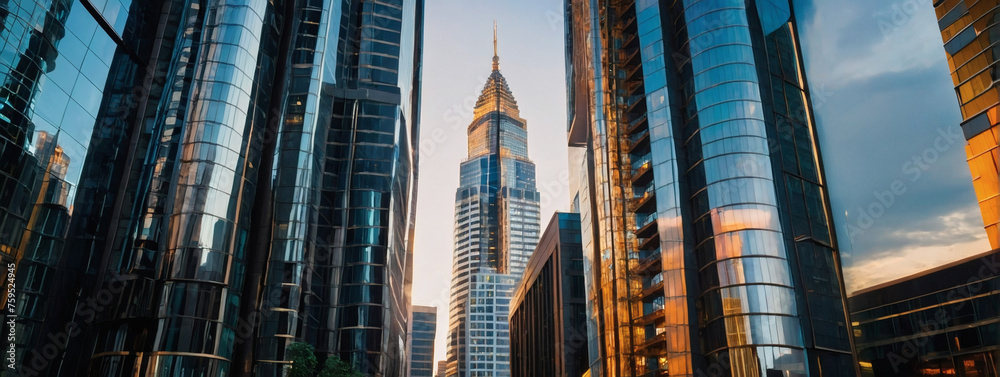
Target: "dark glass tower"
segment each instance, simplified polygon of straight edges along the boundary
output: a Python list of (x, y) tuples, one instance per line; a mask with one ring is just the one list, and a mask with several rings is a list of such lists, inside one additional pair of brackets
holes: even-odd
[(586, 301), (579, 214), (556, 212), (549, 222), (528, 264), (521, 281), (511, 300), (510, 313), (511, 377), (583, 376), (589, 368), (588, 364)]
[(538, 240), (540, 218), (539, 207), (540, 195), (535, 188), (535, 166), (527, 155), (527, 123), (519, 115), (517, 104), (499, 68), (499, 58), (496, 54), (496, 41), (494, 37), (493, 70), (475, 106), (473, 120), (468, 129), (468, 158), (462, 162), (460, 170), (460, 185), (456, 193), (455, 216), (455, 245), (453, 265), (447, 355), (447, 375), (463, 377), (510, 376), (508, 316), (510, 297)]
[(17, 363), (22, 375), (70, 376), (181, 375), (281, 375), (288, 364), (284, 348), (293, 341), (310, 342), (322, 357), (337, 355), (368, 376), (404, 376), (416, 172), (423, 1), (400, 0), (327, 2), (302, 0), (0, 1), (0, 251), (4, 260), (17, 265)]
[(1000, 39), (996, 23), (1000, 1), (994, 0), (971, 2), (956, 0), (935, 0), (934, 6), (963, 120), (961, 127), (967, 143), (965, 148), (974, 187), (981, 210), (987, 236), (992, 248), (1000, 248), (1000, 127), (1000, 88), (995, 84), (1000, 76), (997, 72), (997, 62), (1000, 52), (996, 44)]
[(894, 377), (935, 375), (968, 376), (1000, 376), (1000, 249), (967, 258), (856, 292), (849, 299), (850, 307), (862, 376), (867, 377)]
[(580, 207), (588, 289), (588, 315), (591, 320), (591, 375), (608, 377), (725, 375), (740, 376), (856, 376), (837, 244), (832, 227), (826, 188), (791, 6), (787, 0), (613, 1), (567, 0), (566, 5), (568, 137), (577, 178), (576, 201)]
[(433, 377), (434, 361), (434, 348), (437, 320), (437, 307), (417, 306), (412, 306), (411, 317), (411, 328), (408, 348), (409, 362), (409, 371), (408, 376), (413, 377)]

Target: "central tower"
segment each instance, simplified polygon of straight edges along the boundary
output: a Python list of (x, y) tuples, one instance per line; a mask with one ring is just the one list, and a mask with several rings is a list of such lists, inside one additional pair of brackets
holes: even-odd
[(507, 314), (510, 298), (538, 241), (540, 223), (539, 198), (535, 183), (535, 164), (528, 158), (526, 121), (520, 117), (518, 106), (499, 68), (499, 58), (496, 51), (496, 28), (494, 24), (494, 53), (492, 71), (474, 109), (474, 118), (468, 128), (468, 156), (460, 167), (460, 185), (456, 193), (455, 218), (455, 240), (447, 353), (448, 359), (447, 376), (510, 376)]

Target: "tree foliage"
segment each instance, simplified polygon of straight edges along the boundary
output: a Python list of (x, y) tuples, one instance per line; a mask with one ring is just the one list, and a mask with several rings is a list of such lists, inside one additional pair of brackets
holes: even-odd
[(292, 365), (288, 377), (364, 377), (361, 373), (353, 369), (350, 364), (341, 359), (335, 355), (331, 355), (324, 361), (322, 368), (318, 368), (318, 360), (313, 347), (307, 343), (295, 342), (290, 345), (288, 349), (288, 359), (292, 361)]
[(292, 361), (292, 366), (288, 377), (314, 377), (318, 362), (312, 346), (305, 343), (297, 342), (291, 344), (288, 349), (288, 359)]

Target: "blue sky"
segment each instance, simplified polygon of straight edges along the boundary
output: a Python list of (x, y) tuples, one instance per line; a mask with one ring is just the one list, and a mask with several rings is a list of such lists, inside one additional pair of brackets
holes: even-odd
[[(835, 220), (841, 245), (848, 289), (853, 291), (988, 250), (964, 152), (964, 143), (958, 125), (961, 119), (930, 0), (867, 1), (863, 0), (813, 1), (794, 0)], [(492, 53), (492, 22), (498, 21), (500, 67), (513, 92), (529, 131), (529, 154), (536, 164), (538, 185), (542, 196), (543, 227), (554, 211), (569, 209), (565, 131), (566, 126), (562, 0), (431, 0), (427, 2), (424, 42), (420, 177), (413, 304), (439, 307), (435, 359), (444, 360), (452, 255), (454, 191), (458, 184), (458, 165), (467, 154), (466, 128), (471, 120), (471, 109), (490, 72)]]

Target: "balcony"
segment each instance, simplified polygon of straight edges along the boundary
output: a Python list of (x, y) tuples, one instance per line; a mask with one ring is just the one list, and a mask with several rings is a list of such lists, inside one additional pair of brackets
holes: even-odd
[(635, 272), (640, 273), (649, 273), (647, 272), (657, 273), (661, 271), (662, 267), (661, 258), (661, 252), (657, 249), (649, 255), (639, 261), (638, 266), (635, 270)]
[(637, 347), (640, 354), (648, 356), (659, 356), (665, 346), (666, 342), (666, 332), (662, 332), (648, 339)]
[(644, 186), (652, 180), (651, 161), (649, 155), (647, 155), (643, 158), (631, 164), (632, 172), (631, 177), (633, 186)]
[(644, 132), (630, 136), (629, 137), (629, 152), (634, 153), (638, 150), (646, 146), (645, 150), (648, 150), (650, 139), (648, 130)]
[(648, 127), (647, 121), (648, 119), (647, 115), (644, 113), (634, 119), (629, 121), (629, 124), (627, 132), (630, 134), (646, 131)]
[(656, 323), (661, 322), (665, 319), (665, 309), (659, 309), (649, 313), (637, 318), (633, 321), (635, 325), (647, 325)]
[(655, 211), (655, 191), (651, 185), (640, 195), (632, 198), (629, 202), (629, 210), (638, 213), (647, 213)]
[(659, 236), (658, 232), (654, 232), (650, 237), (643, 238), (639, 240), (639, 250), (651, 250), (658, 249), (660, 245), (659, 244)]
[(656, 213), (652, 213), (652, 214), (641, 217), (637, 216), (636, 223), (637, 230), (635, 232), (636, 237), (641, 238), (645, 238), (652, 237), (655, 232), (656, 234), (658, 230), (657, 223), (657, 218)]
[(646, 300), (664, 296), (663, 290), (664, 284), (662, 278), (662, 274), (656, 274), (647, 282), (643, 284), (644, 288), (635, 298), (638, 300), (646, 301)]

